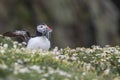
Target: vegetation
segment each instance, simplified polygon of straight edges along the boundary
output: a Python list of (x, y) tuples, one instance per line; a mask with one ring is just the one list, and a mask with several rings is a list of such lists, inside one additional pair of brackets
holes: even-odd
[(89, 47), (92, 45), (97, 44), (103, 46), (107, 44), (112, 45), (119, 45), (120, 43), (120, 16), (120, 4), (120, 0), (49, 0), (51, 1), (45, 0), (0, 0), (0, 32), (1, 34), (8, 31), (12, 31), (20, 29), (29, 31), (33, 36), (35, 33), (36, 26), (42, 23), (45, 23), (53, 29), (53, 31), (51, 36), (52, 46), (50, 47), (54, 48), (56, 45), (60, 47), (64, 48), (68, 46), (75, 48), (79, 46)]
[(90, 48), (82, 48), (70, 49), (68, 46), (67, 48), (58, 50), (57, 47), (52, 50), (48, 51), (44, 51), (40, 50), (39, 51), (31, 50), (26, 49), (23, 44), (11, 41), (12, 40), (0, 38), (1, 41), (0, 46), (0, 80), (118, 80), (120, 79), (119, 74), (120, 76), (120, 47), (118, 46), (113, 47), (107, 46), (106, 46), (102, 48), (99, 46), (93, 46)]

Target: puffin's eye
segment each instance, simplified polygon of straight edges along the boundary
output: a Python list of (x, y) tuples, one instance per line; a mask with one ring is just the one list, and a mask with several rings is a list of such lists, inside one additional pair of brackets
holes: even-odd
[(43, 26), (40, 26), (40, 28), (43, 28)]

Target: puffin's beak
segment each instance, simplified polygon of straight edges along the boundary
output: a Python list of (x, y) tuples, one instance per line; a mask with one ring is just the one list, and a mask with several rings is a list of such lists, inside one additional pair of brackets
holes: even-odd
[(48, 32), (52, 32), (52, 30), (48, 25), (47, 30), (48, 28)]
[(50, 33), (51, 35), (52, 30), (48, 25), (47, 28), (47, 32), (46, 36), (49, 40), (50, 37)]

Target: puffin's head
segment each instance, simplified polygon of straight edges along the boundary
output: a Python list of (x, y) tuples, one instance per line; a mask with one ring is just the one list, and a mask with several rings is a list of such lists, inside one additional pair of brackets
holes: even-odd
[(49, 33), (52, 32), (52, 29), (48, 26), (45, 24), (40, 24), (42, 25), (38, 25), (37, 28), (37, 35), (40, 36), (47, 36), (45, 37), (49, 38)]

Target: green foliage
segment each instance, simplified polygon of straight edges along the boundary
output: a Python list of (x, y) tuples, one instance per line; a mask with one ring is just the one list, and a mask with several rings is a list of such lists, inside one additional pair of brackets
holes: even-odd
[(39, 51), (33, 50), (29, 50), (24, 47), (25, 46), (20, 43), (14, 42), (8, 39), (5, 39), (1, 37), (0, 40), (0, 80), (5, 80), (3, 79), (9, 80), (7, 79), (16, 80), (113, 80), (117, 79), (119, 80), (120, 70), (120, 47), (118, 46), (114, 47), (106, 46), (102, 48), (98, 46), (92, 46), (92, 48), (81, 48), (71, 49), (68, 47), (64, 49), (47, 51), (37, 50)]

